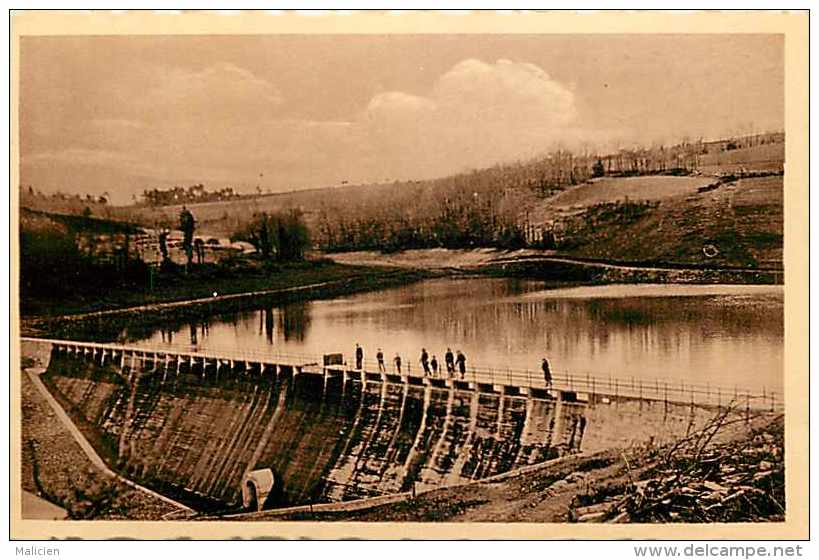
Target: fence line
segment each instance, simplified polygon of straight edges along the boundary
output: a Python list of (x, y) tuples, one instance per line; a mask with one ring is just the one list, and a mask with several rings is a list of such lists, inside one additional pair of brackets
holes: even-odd
[[(671, 402), (724, 405), (731, 403), (738, 407), (780, 410), (785, 406), (781, 392), (764, 387), (760, 391), (742, 388), (736, 385), (732, 387), (687, 382), (682, 379), (673, 380), (656, 378), (593, 375), (589, 372), (577, 373), (557, 370), (551, 372), (551, 389), (591, 394), (607, 395), (615, 398), (628, 397)], [(253, 350), (223, 349), (192, 350), (170, 347), (160, 349), (120, 344), (29, 338), (23, 340), (93, 349), (98, 349), (137, 354), (146, 353), (159, 356), (171, 354), (187, 358), (221, 361), (239, 361), (293, 365), (299, 367), (323, 367), (323, 357), (309, 354), (285, 353), (274, 351), (264, 352)], [(535, 388), (547, 388), (542, 372), (506, 368), (476, 367), (468, 366), (463, 378), (457, 368), (452, 376), (446, 372), (446, 363), (440, 362), (437, 374), (430, 377), (461, 379), (475, 383)], [(400, 375), (426, 376), (420, 365), (408, 360), (402, 363)], [(375, 373), (380, 371), (377, 360), (367, 359), (362, 362), (362, 371)], [(396, 365), (385, 356), (384, 373), (397, 375)], [(355, 371), (355, 359), (328, 367)]]

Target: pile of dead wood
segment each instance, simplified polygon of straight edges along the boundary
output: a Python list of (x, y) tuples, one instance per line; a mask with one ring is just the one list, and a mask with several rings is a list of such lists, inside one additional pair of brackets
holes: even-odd
[(610, 523), (739, 522), (779, 521), (784, 519), (785, 494), (784, 487), (783, 427), (781, 417), (759, 428), (752, 429), (743, 437), (719, 443), (715, 437), (727, 426), (729, 415), (719, 416), (703, 430), (670, 447), (652, 452), (653, 457), (638, 468), (632, 469), (627, 458), (623, 456), (629, 480), (618, 488), (610, 488), (593, 496), (577, 496), (568, 513), (569, 520), (577, 522), (606, 522)]

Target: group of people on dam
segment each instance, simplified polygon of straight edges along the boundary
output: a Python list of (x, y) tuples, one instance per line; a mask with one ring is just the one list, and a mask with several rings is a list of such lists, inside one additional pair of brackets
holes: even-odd
[[(431, 355), (422, 347), (419, 361), (424, 375), (436, 377), (446, 375), (450, 377), (455, 377), (457, 372), (462, 380), (466, 374), (466, 355), (459, 349), (454, 354), (451, 348), (447, 348), (444, 357), (444, 364), (440, 364), (435, 354)], [(355, 352), (355, 367), (360, 370), (364, 368), (364, 349), (356, 343)], [(382, 349), (378, 348), (376, 354), (377, 367), (380, 373), (386, 373), (386, 366), (384, 353)], [(397, 352), (392, 360), (395, 374), (402, 374), (403, 359)], [(407, 363), (407, 373), (409, 373), (411, 365)]]
[[(445, 372), (441, 367), (436, 355), (430, 355), (426, 348), (422, 348), (419, 359), (424, 376), (440, 377), (446, 373), (447, 377), (452, 378), (456, 377), (456, 370), (460, 378), (464, 380), (466, 373), (466, 356), (460, 349), (453, 353), (451, 348), (447, 348), (444, 357)], [(541, 364), (545, 386), (552, 387), (552, 379), (549, 361), (544, 357)], [(364, 370), (364, 351), (360, 344), (355, 344), (355, 366), (357, 370)], [(382, 349), (378, 348), (376, 354), (377, 365), (379, 373), (386, 373), (385, 357)], [(397, 375), (402, 375), (402, 358), (398, 352), (393, 358), (394, 370)], [(406, 372), (409, 373), (409, 366)]]

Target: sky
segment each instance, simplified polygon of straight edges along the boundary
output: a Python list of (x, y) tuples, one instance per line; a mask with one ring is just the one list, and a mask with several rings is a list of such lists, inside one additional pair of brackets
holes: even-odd
[(126, 204), (145, 189), (202, 183), (208, 188), (235, 186), (240, 192), (279, 191), (352, 183), (429, 178), (538, 156), (556, 148), (602, 152), (636, 144), (648, 146), (688, 138), (708, 138), (784, 128), (784, 38), (780, 35), (373, 35), (129, 36), (23, 37), (20, 49), (19, 128), (21, 184), (49, 192), (109, 194), (113, 203)]

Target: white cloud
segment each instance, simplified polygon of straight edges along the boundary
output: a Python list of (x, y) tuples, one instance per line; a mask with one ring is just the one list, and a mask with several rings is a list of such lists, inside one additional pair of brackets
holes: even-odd
[(186, 119), (209, 120), (217, 119), (224, 120), (265, 119), (270, 117), (283, 102), (280, 92), (274, 85), (233, 64), (220, 63), (195, 72), (172, 69), (164, 69), (159, 72), (156, 85), (146, 92), (139, 106), (139, 115), (150, 120), (169, 119), (173, 121)]
[(312, 186), (347, 180), (352, 182), (435, 177), (473, 167), (486, 167), (498, 162), (528, 158), (553, 148), (556, 144), (577, 145), (586, 134), (576, 126), (577, 113), (573, 91), (533, 64), (503, 60), (491, 63), (470, 59), (460, 62), (441, 76), (424, 96), (395, 90), (373, 95), (361, 113), (346, 120), (318, 120), (284, 117), (281, 108), (284, 102), (276, 86), (235, 65), (217, 64), (200, 71), (161, 70), (156, 73), (155, 86), (149, 87), (136, 104), (117, 113), (89, 121), (75, 146), (63, 146), (25, 158), (26, 170), (45, 176), (59, 176), (58, 168), (76, 169), (80, 166), (128, 174), (140, 182), (217, 181), (255, 184), (262, 173), (275, 189)]
[(576, 118), (573, 93), (565, 86), (551, 79), (546, 72), (534, 64), (514, 62), (502, 59), (493, 64), (488, 64), (478, 60), (469, 59), (459, 63), (439, 79), (434, 88), (433, 97), (440, 108), (462, 120), (487, 120), (491, 122), (500, 122), (507, 126), (527, 123), (536, 127), (566, 127)]
[(574, 95), (570, 88), (554, 80), (541, 67), (528, 63), (499, 60), (493, 64), (473, 59), (467, 59), (457, 64), (437, 80), (428, 96), (423, 97), (399, 91), (381, 93), (372, 98), (365, 111), (363, 120), (371, 135), (371, 148), (387, 173), (390, 166), (403, 176), (434, 176), (470, 167), (482, 167), (498, 162), (530, 157), (546, 151), (560, 143), (576, 142), (583, 133), (572, 127), (578, 118)]

